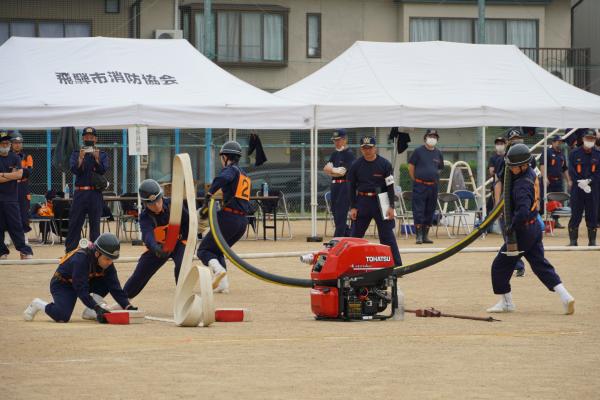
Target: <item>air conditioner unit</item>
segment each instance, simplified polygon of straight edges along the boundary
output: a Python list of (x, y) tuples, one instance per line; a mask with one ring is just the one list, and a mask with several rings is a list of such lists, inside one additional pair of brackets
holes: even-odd
[(170, 29), (172, 30), (155, 30), (155, 39), (181, 39), (183, 38), (183, 34), (182, 30), (174, 30)]

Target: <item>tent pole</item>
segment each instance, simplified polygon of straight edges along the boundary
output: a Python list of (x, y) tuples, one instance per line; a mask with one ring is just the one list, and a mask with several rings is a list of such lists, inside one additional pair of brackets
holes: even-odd
[(209, 183), (212, 182), (212, 153), (211, 155), (212, 147), (212, 128), (206, 128), (205, 131), (205, 183)]
[(478, 180), (481, 187), (482, 211), (482, 219), (487, 215), (486, 188), (485, 181), (486, 183), (486, 173), (485, 175), (486, 167), (486, 127), (480, 127), (481, 139), (480, 141), (481, 145), (480, 162), (480, 166), (478, 169)]
[[(128, 160), (128, 131), (125, 127), (122, 131), (122, 169), (123, 167), (122, 174), (122, 184), (121, 193), (127, 193), (127, 174), (128, 168), (127, 164)], [(114, 188), (118, 196), (117, 188)]]
[(180, 152), (180, 129), (178, 128), (177, 127), (174, 131), (175, 147), (175, 154), (179, 154)]
[[(136, 188), (139, 188), (141, 181), (141, 166), (140, 155), (136, 154), (135, 158), (136, 164)], [(137, 202), (138, 216), (140, 215), (142, 211), (141, 198), (139, 194), (139, 191), (135, 190), (138, 192), (137, 195)], [(141, 243), (142, 239), (142, 234), (138, 223), (137, 227), (138, 239)], [(132, 240), (132, 245), (136, 245), (133, 242)]]
[(46, 175), (47, 179), (47, 189), (48, 191), (52, 189), (51, 174), (51, 148), (52, 150), (51, 141), (51, 129), (47, 129), (46, 132), (46, 165), (47, 171)]
[(548, 132), (547, 127), (544, 130), (544, 147), (543, 151), (544, 161), (544, 169), (542, 189), (543, 189), (544, 203), (543, 201), (544, 206), (543, 213), (545, 222), (547, 219), (547, 213), (546, 209), (547, 209), (546, 205), (548, 200), (547, 197), (547, 190), (548, 184), (547, 186), (548, 179), (547, 175), (548, 143)]
[(317, 164), (318, 150), (317, 146), (318, 140), (318, 131), (316, 117), (316, 107), (315, 105), (314, 114), (314, 124), (311, 130), (311, 151), (310, 149), (311, 169), (311, 236), (307, 238), (307, 242), (321, 242), (324, 238), (317, 236)]

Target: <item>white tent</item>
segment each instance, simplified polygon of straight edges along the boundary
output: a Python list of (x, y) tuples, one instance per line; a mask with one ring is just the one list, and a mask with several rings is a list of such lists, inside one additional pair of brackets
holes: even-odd
[(532, 61), (516, 47), (511, 45), (486, 45), (438, 42), (387, 43), (375, 42), (356, 42), (353, 46), (322, 68), (300, 81), (276, 93), (281, 98), (316, 105), (316, 128), (386, 126), (435, 127), (511, 126), (579, 127), (600, 126), (600, 97), (572, 86), (551, 74)]
[(311, 137), (311, 194), (312, 236), (316, 236), (316, 181), (317, 177), (316, 148), (317, 128), (380, 127), (404, 126), (409, 127), (433, 127), (438, 128), (488, 126), (600, 127), (600, 97), (577, 88), (552, 75), (531, 60), (516, 47), (511, 45), (487, 45), (440, 42), (386, 43), (359, 41), (331, 62), (308, 77), (274, 94), (284, 99), (315, 105), (315, 125)]
[(149, 127), (206, 128), (309, 129), (313, 124), (313, 107), (278, 98), (252, 86), (225, 71), (203, 56), (185, 40), (145, 40), (95, 37), (91, 38), (69, 38), (61, 39), (12, 37), (0, 47), (0, 126), (16, 128), (46, 128), (68, 126), (123, 127), (133, 125), (144, 125)]

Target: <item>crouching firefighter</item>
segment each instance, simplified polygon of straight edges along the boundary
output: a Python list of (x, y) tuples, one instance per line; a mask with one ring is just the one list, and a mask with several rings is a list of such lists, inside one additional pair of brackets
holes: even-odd
[(144, 208), (139, 217), (139, 222), (143, 241), (148, 250), (142, 254), (133, 273), (124, 286), (124, 290), (130, 299), (136, 297), (143, 289), (155, 273), (171, 258), (175, 264), (174, 274), (176, 284), (179, 275), (185, 249), (186, 241), (181, 238), (187, 238), (189, 226), (189, 216), (187, 208), (183, 206), (180, 234), (175, 246), (172, 251), (165, 251), (164, 246), (166, 241), (170, 215), (170, 199), (164, 198), (162, 189), (156, 180), (148, 179), (142, 182), (138, 190)]
[(493, 291), (500, 296), (500, 301), (486, 311), (492, 313), (511, 312), (516, 309), (512, 301), (510, 281), (516, 262), (523, 256), (528, 260), (534, 273), (549, 290), (557, 292), (563, 305), (565, 314), (573, 314), (575, 300), (564, 286), (554, 268), (544, 256), (544, 248), (542, 240), (542, 230), (538, 221), (539, 213), (538, 209), (540, 193), (537, 176), (529, 164), (532, 157), (528, 148), (524, 143), (514, 144), (508, 151), (505, 160), (507, 170), (504, 175), (504, 192), (505, 242), (498, 253), (492, 264), (491, 272)]
[[(210, 199), (219, 189), (223, 191), (223, 206), (217, 214), (218, 224), (224, 238), (229, 246), (233, 245), (244, 235), (248, 223), (246, 215), (249, 211), (249, 205), (251, 185), (251, 179), (237, 166), (243, 151), (240, 144), (234, 141), (227, 141), (221, 148), (219, 154), (223, 168), (219, 174), (213, 181), (211, 186), (207, 192), (204, 205), (200, 211), (200, 219), (208, 219), (208, 207)], [(212, 234), (208, 234), (202, 241), (198, 249), (197, 255), (204, 265), (209, 266), (213, 273), (213, 286), (216, 292), (229, 293), (229, 283), (226, 274), (226, 265), (224, 256), (214, 240)]]
[(122, 309), (137, 310), (137, 308), (131, 305), (125, 293), (121, 287), (113, 261), (119, 258), (120, 248), (120, 241), (113, 233), (104, 233), (98, 237), (94, 243), (86, 248), (75, 249), (64, 256), (60, 261), (59, 265), (50, 282), (50, 291), (54, 301), (50, 304), (36, 297), (23, 313), (25, 321), (32, 321), (39, 311), (43, 311), (56, 322), (69, 322), (78, 297), (87, 307), (84, 312), (84, 319), (95, 319), (102, 324), (107, 322), (105, 314), (110, 313), (109, 308), (104, 301), (103, 297), (110, 293)]

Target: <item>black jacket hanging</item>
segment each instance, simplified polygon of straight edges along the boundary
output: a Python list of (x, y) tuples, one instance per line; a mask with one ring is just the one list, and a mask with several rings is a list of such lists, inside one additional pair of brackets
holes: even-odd
[(404, 152), (408, 147), (408, 143), (411, 142), (410, 135), (405, 132), (400, 132), (397, 127), (393, 127), (390, 132), (388, 140), (393, 141), (397, 137), (397, 153), (400, 154)]
[(268, 160), (265, 153), (260, 139), (257, 134), (250, 134), (249, 144), (248, 155), (251, 155), (256, 149), (256, 157), (255, 166), (259, 166), (263, 164)]

